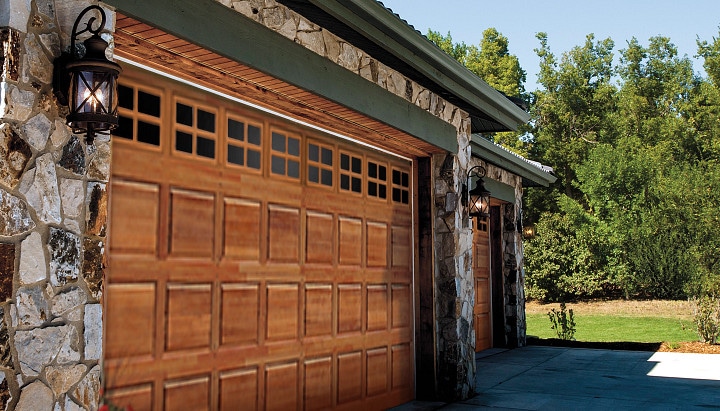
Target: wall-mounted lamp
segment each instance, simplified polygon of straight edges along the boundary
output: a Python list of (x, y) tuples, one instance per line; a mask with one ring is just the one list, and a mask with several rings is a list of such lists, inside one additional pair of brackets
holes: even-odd
[[(86, 133), (86, 140), (89, 145), (93, 143), (95, 132), (112, 130), (118, 126), (117, 103), (117, 78), (122, 69), (118, 64), (107, 59), (105, 53), (109, 44), (98, 35), (106, 24), (106, 16), (104, 11), (99, 5), (91, 5), (82, 11), (75, 22), (72, 31), (70, 52), (62, 55), (56, 59), (53, 82), (54, 92), (60, 104), (69, 106), (70, 111), (66, 119), (66, 124), (72, 128), (74, 133)], [(93, 35), (84, 41), (85, 54), (81, 57), (76, 57), (76, 38), (87, 31)], [(84, 29), (77, 31), (79, 25), (86, 14), (92, 11), (99, 11), (100, 23), (94, 28), (97, 18), (93, 16), (88, 19)]]
[[(490, 192), (485, 188), (483, 179), (486, 175), (486, 169), (481, 166), (473, 166), (467, 173), (466, 183), (463, 187), (462, 196), (462, 204), (469, 207), (468, 213), (470, 217), (480, 217), (484, 218), (489, 217)], [(478, 179), (474, 188), (468, 191), (471, 177), (477, 177)]]
[(534, 225), (530, 225), (528, 226), (524, 226), (523, 229), (522, 234), (523, 232), (523, 238), (527, 239), (531, 239), (535, 237), (536, 233), (535, 227)]

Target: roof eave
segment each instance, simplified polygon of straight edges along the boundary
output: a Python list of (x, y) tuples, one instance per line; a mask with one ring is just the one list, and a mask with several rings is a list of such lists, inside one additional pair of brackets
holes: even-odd
[(519, 125), (527, 123), (530, 119), (530, 115), (501, 93), (493, 88), (395, 15), (377, 1), (359, 0), (307, 0), (311, 3), (353, 29), (415, 69), (429, 79), (483, 113), (508, 130), (516, 130)]
[(480, 136), (473, 135), (471, 141), (472, 155), (509, 171), (523, 178), (523, 186), (529, 186), (538, 185), (546, 187), (558, 180), (556, 176), (543, 170), (532, 164), (520, 156), (515, 154)]

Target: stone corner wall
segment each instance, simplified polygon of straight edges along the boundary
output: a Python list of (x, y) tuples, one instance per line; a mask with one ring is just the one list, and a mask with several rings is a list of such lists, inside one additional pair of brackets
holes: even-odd
[[(69, 44), (69, 33), (76, 18), (89, 1), (57, 0), (7, 0), (4, 5), (7, 9), (0, 13), (0, 39), (0, 181), (0, 409), (33, 410), (94, 410), (98, 407), (102, 376), (102, 291), (107, 219), (107, 197), (106, 184), (109, 178), (110, 146), (108, 137), (98, 136), (94, 146), (85, 145), (84, 137), (73, 135), (63, 122), (68, 108), (58, 106), (52, 94), (53, 61)], [(112, 11), (108, 10), (110, 25), (114, 22)]]

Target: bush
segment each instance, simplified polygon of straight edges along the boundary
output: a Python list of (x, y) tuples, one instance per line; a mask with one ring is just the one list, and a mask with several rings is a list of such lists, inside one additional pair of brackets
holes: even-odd
[(554, 329), (559, 339), (564, 340), (575, 340), (574, 336), (576, 329), (576, 325), (574, 319), (574, 314), (572, 309), (566, 310), (566, 306), (565, 303), (561, 303), (559, 312), (554, 308), (547, 313), (551, 323), (551, 329)]
[(720, 297), (713, 295), (707, 295), (693, 299), (693, 309), (694, 321), (696, 325), (699, 338), (703, 342), (711, 344), (717, 344), (720, 333)]

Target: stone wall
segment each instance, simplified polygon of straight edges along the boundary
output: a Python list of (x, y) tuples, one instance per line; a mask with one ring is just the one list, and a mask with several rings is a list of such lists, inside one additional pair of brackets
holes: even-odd
[[(69, 47), (69, 36), (75, 19), (90, 2), (66, 0), (6, 0), (0, 12), (0, 37), (2, 41), (0, 98), (0, 296), (0, 409), (35, 410), (76, 410), (97, 408), (101, 379), (102, 337), (102, 285), (107, 217), (106, 210), (110, 152), (109, 139), (100, 135), (93, 146), (86, 145), (83, 138), (72, 134), (64, 124), (67, 107), (59, 107), (53, 97), (52, 80), (53, 60)], [(114, 14), (108, 10), (109, 21), (113, 21)]]

